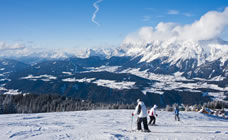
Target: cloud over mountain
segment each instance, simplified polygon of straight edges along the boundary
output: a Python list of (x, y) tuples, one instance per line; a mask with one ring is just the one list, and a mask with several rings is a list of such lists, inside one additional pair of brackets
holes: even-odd
[(25, 48), (24, 44), (18, 43), (13, 44), (9, 44), (5, 42), (0, 42), (0, 51), (15, 50), (21, 50), (25, 49)]
[(166, 40), (171, 38), (175, 38), (179, 40), (196, 40), (194, 41), (201, 40), (207, 40), (219, 37), (220, 35), (224, 30), (224, 28), (228, 26), (228, 8), (227, 6), (223, 12), (213, 11), (209, 11), (198, 20), (190, 24), (183, 25), (179, 25), (175, 23), (168, 23), (160, 22), (156, 27), (146, 26), (148, 27), (143, 27), (136, 32), (128, 35), (123, 42), (127, 44), (131, 43), (135, 44), (140, 43), (147, 43), (152, 42), (156, 40)]
[(19, 43), (17, 42), (12, 44), (5, 42), (0, 42), (0, 57), (4, 57), (17, 56), (26, 56), (32, 53), (33, 51), (31, 47), (31, 46), (28, 45), (24, 43)]
[(53, 59), (57, 59), (66, 58), (70, 56), (72, 56), (72, 49), (70, 52), (66, 50), (62, 49), (63, 50), (55, 50), (44, 48), (40, 48), (38, 47), (34, 44), (30, 42), (25, 43), (21, 42), (10, 43), (6, 42), (0, 41), (0, 59), (3, 58), (12, 58), (29, 57), (35, 57)]

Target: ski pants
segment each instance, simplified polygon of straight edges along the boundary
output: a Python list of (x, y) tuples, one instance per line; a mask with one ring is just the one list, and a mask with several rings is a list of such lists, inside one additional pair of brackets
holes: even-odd
[(150, 118), (149, 124), (153, 123), (152, 124), (154, 125), (156, 121), (156, 120), (155, 116), (149, 116)]
[(179, 114), (175, 114), (175, 120), (176, 120), (180, 121)]
[(143, 122), (144, 130), (149, 130), (148, 127), (147, 121), (147, 117), (141, 118), (138, 117), (137, 122), (137, 130), (142, 130), (141, 125), (142, 121)]

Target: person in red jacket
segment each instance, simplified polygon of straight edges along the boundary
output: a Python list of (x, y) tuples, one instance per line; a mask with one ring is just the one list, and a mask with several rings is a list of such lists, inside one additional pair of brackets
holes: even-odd
[(149, 125), (155, 125), (156, 119), (157, 115), (158, 116), (156, 112), (157, 105), (156, 104), (150, 109), (149, 113), (150, 121), (149, 120)]

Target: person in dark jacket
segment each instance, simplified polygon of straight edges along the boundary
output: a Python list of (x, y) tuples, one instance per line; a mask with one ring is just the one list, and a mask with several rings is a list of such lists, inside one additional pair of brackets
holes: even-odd
[(174, 112), (175, 114), (175, 120), (176, 120), (180, 121), (179, 114), (179, 109), (178, 104), (175, 108)]
[(139, 99), (138, 98), (137, 103), (138, 103), (135, 109), (134, 113), (132, 113), (132, 116), (137, 115), (138, 115), (137, 122), (137, 130), (140, 131), (142, 130), (141, 125), (142, 121), (143, 122), (144, 130), (144, 132), (150, 132), (149, 127), (148, 129), (147, 118), (147, 110), (145, 105), (144, 102)]

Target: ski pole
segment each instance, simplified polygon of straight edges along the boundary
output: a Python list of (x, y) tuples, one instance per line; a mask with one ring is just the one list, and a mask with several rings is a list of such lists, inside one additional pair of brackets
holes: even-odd
[(132, 130), (132, 126), (133, 120), (133, 116), (132, 114), (131, 121), (131, 132)]

